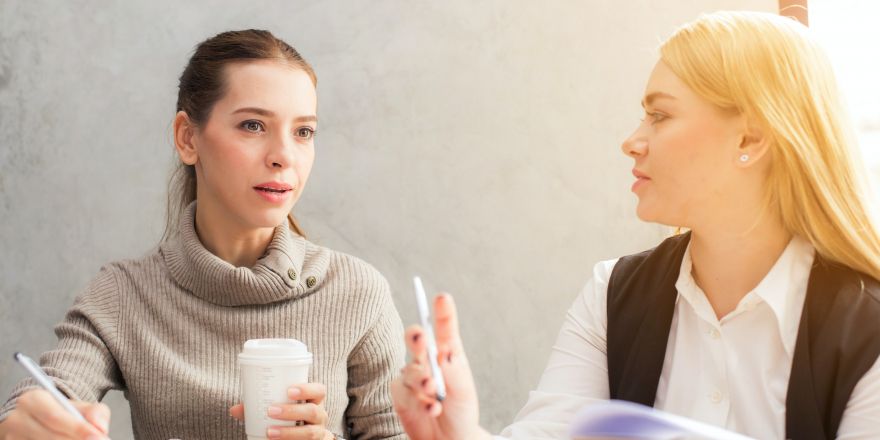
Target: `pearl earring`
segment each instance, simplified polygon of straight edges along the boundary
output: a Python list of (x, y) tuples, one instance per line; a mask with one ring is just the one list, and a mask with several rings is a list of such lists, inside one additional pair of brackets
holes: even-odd
[(739, 160), (744, 163), (748, 161), (749, 160), (749, 156), (748, 154), (744, 154), (739, 157)]

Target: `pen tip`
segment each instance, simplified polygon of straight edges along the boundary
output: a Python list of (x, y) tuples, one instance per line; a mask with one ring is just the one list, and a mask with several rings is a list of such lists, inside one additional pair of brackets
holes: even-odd
[(18, 360), (19, 356), (22, 353), (18, 352), (16, 352), (13, 354), (13, 358), (16, 360)]

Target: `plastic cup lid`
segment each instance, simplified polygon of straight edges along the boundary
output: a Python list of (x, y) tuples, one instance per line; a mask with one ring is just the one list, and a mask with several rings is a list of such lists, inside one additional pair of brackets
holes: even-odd
[(257, 359), (263, 359), (267, 358), (278, 359), (289, 359), (293, 358), (297, 359), (310, 360), (312, 356), (304, 343), (295, 339), (252, 339), (245, 342), (243, 349), (238, 358)]

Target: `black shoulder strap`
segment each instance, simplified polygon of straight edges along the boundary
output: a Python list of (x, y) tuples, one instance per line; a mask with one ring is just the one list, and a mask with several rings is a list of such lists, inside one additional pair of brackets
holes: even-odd
[(607, 292), (607, 347), (608, 373), (611, 398), (630, 401), (653, 406), (662, 369), (677, 295), (675, 284), (678, 278), (682, 260), (690, 238), (690, 232), (666, 240), (654, 249), (639, 254), (623, 257), (617, 262), (610, 277)]

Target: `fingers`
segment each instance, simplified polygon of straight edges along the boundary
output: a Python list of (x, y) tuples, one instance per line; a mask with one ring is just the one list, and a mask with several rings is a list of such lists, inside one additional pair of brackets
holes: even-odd
[(324, 401), (326, 394), (326, 385), (319, 383), (306, 383), (302, 384), (299, 384), (292, 387), (288, 390), (288, 396), (291, 400), (298, 401), (308, 401), (316, 404), (320, 404)]
[(451, 351), (453, 355), (457, 355), (463, 352), (463, 347), (460, 336), (457, 312), (454, 301), (451, 295), (444, 293), (439, 295), (434, 299), (435, 321), (435, 332), (437, 340), (439, 352)]
[(420, 364), (410, 363), (401, 369), (403, 385), (424, 403), (429, 403), (436, 400), (436, 385), (429, 372), (430, 370), (428, 366), (424, 364)]
[(83, 415), (89, 423), (96, 427), (106, 436), (109, 432), (109, 425), (111, 414), (111, 412), (108, 406), (102, 403), (90, 404), (83, 402), (72, 402)]
[(268, 408), (268, 416), (274, 419), (292, 421), (301, 421), (308, 425), (315, 425), (324, 426), (327, 421), (327, 414), (322, 406), (310, 402), (306, 403), (282, 404), (273, 405)]
[(392, 382), (391, 387), (392, 400), (394, 408), (404, 426), (405, 430), (411, 434), (426, 428), (420, 416), (425, 415), (432, 417), (437, 417), (442, 411), (442, 405), (432, 397), (426, 393), (418, 390), (406, 385), (403, 377), (399, 377)]
[(240, 421), (244, 421), (244, 408), (242, 404), (236, 404), (229, 409), (229, 415), (234, 418)]
[(322, 426), (314, 425), (302, 425), (304, 426), (286, 427), (280, 427), (276, 426), (270, 427), (267, 431), (267, 435), (269, 439), (292, 440), (323, 440), (333, 438), (328, 431)]
[[(53, 433), (45, 437), (76, 438), (84, 439), (93, 436), (100, 438), (105, 438), (105, 433), (92, 424), (78, 420), (64, 409), (49, 393), (43, 390), (33, 390), (22, 395), (17, 401), (17, 410), (42, 428), (44, 433)], [(95, 406), (76, 401), (77, 409), (82, 409)], [(27, 421), (21, 421), (29, 428), (33, 428), (33, 424)], [(109, 409), (107, 418), (109, 422)], [(104, 411), (98, 409), (99, 413)]]
[(424, 364), (427, 358), (426, 344), (425, 341), (424, 332), (421, 326), (417, 325), (412, 325), (406, 328), (404, 336), (405, 342), (412, 361), (412, 362)]

